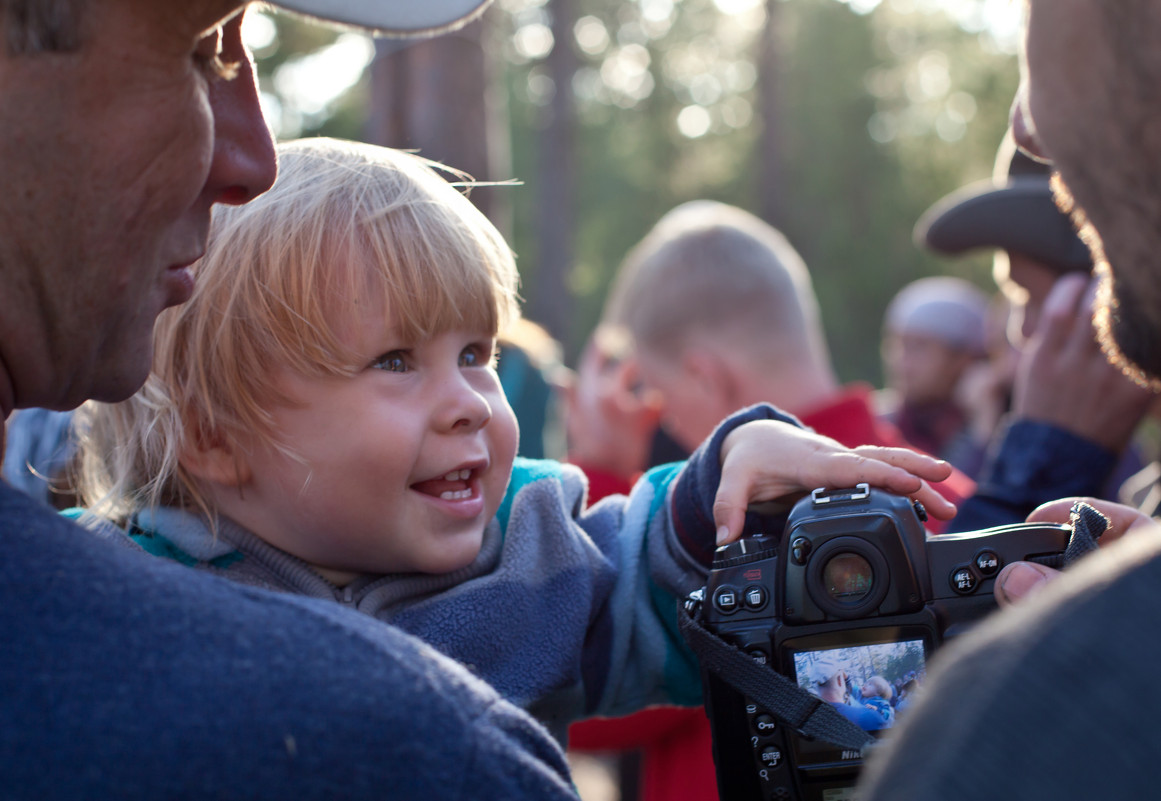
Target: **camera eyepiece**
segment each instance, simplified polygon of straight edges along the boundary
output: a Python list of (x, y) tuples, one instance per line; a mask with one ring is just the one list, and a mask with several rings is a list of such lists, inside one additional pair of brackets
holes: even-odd
[(812, 552), (807, 568), (806, 589), (816, 606), (825, 613), (839, 619), (856, 619), (875, 613), (885, 597), (890, 581), (890, 575), (886, 559), (878, 548), (865, 539), (844, 535), (827, 541)]

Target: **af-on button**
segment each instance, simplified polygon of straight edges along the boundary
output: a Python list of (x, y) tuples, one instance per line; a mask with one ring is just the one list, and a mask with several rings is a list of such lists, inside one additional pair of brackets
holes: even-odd
[(979, 552), (975, 557), (974, 562), (977, 569), (984, 578), (989, 578), (997, 574), (1002, 566), (1001, 559), (997, 553), (989, 549), (986, 549)]

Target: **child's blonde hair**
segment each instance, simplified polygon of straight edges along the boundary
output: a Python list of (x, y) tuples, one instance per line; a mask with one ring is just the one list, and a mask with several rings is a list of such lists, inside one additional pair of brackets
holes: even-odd
[(195, 483), (179, 464), (179, 455), (190, 445), (230, 443), (242, 432), (293, 455), (293, 443), (278, 443), (267, 409), (283, 401), (269, 380), (274, 368), (288, 368), (306, 375), (352, 375), (365, 366), (343, 341), (344, 324), (353, 305), (385, 310), (394, 329), (407, 341), (419, 341), (454, 328), (499, 332), (518, 316), (515, 258), (497, 230), (456, 187), (434, 170), (446, 168), (411, 154), (366, 144), (325, 139), (308, 139), (279, 145), (279, 177), (271, 191), (244, 206), (216, 207), (206, 256), (195, 266), (196, 288), (190, 301), (159, 316), (155, 330), (153, 372), (143, 388), (122, 405), (87, 404), (77, 424), (82, 444), (78, 485), (83, 499), (99, 515), (122, 520), (139, 508), (158, 505), (193, 506), (210, 513)]

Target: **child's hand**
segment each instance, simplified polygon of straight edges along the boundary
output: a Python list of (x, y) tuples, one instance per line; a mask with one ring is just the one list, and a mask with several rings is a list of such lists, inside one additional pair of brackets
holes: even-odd
[(722, 475), (713, 510), (719, 545), (734, 541), (741, 535), (747, 506), (751, 503), (774, 500), (789, 494), (821, 488), (842, 488), (864, 483), (919, 500), (934, 518), (945, 520), (955, 515), (955, 506), (928, 485), (926, 481), (940, 481), (951, 475), (951, 466), (944, 461), (903, 448), (866, 446), (850, 449), (831, 439), (787, 423), (771, 420), (748, 422), (731, 432), (724, 439), (721, 453)]

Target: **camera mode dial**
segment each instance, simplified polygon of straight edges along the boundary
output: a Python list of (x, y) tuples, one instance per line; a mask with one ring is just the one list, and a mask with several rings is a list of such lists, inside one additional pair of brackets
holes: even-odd
[(773, 538), (760, 535), (745, 538), (721, 547), (716, 550), (712, 566), (714, 570), (732, 567), (773, 557), (777, 555), (777, 543)]

